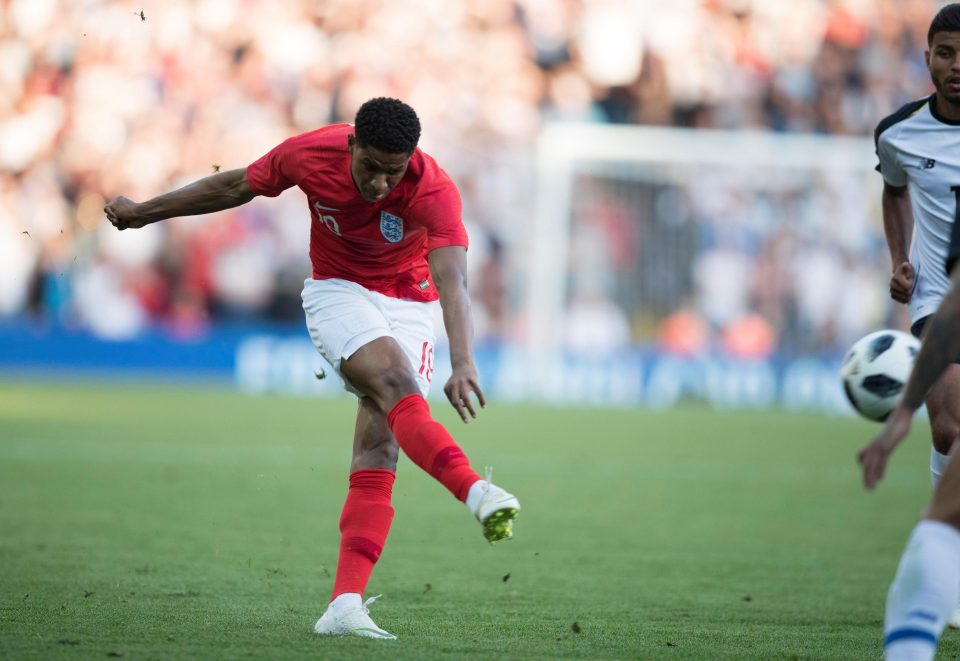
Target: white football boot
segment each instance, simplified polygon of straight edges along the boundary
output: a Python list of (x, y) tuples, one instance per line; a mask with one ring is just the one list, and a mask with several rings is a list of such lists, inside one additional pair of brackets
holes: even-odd
[(378, 595), (368, 599), (359, 606), (344, 606), (336, 605), (332, 602), (314, 627), (314, 632), (321, 635), (342, 636), (354, 636), (385, 640), (396, 640), (396, 636), (378, 627), (369, 616), (369, 606), (382, 595)]
[(517, 498), (491, 482), (492, 470), (488, 468), (485, 480), (481, 480), (472, 485), (466, 503), (482, 526), (483, 535), (491, 544), (504, 539), (511, 539), (513, 535), (513, 521), (519, 515), (520, 505)]

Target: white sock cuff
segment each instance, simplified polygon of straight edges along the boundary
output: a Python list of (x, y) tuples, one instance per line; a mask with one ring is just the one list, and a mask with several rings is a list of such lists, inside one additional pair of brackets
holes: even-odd
[(473, 483), (469, 489), (465, 503), (471, 513), (475, 516), (481, 499), (486, 491), (486, 488), (490, 483), (482, 479)]
[(942, 475), (950, 458), (950, 454), (940, 454), (935, 448), (931, 446), (930, 470), (937, 475)]

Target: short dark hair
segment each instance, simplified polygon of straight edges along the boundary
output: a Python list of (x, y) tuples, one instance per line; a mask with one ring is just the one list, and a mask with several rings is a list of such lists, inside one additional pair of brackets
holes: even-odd
[(355, 132), (357, 141), (361, 147), (370, 146), (389, 154), (410, 154), (416, 149), (421, 131), (420, 123), (416, 113), (410, 106), (397, 99), (384, 97), (369, 99), (360, 107), (355, 118)]
[(932, 44), (934, 36), (938, 33), (943, 32), (960, 32), (960, 3), (952, 3), (941, 8), (932, 21), (928, 31), (928, 46)]

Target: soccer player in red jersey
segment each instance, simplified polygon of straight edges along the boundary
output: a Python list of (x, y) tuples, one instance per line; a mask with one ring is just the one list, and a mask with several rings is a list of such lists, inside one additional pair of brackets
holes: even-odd
[(290, 138), (247, 167), (223, 172), (138, 204), (119, 195), (104, 207), (108, 220), (121, 231), (180, 216), (208, 213), (243, 205), (258, 195), (273, 197), (295, 185), (307, 195), (311, 217), (310, 254), (313, 272), (301, 292), (307, 325), (315, 346), (359, 399), (348, 492), (340, 521), (341, 539), (337, 570), (331, 602), (313, 629), (320, 634), (394, 639), (370, 620), (363, 593), (387, 537), (394, 512), (391, 499), (399, 448), (468, 507), (490, 542), (512, 537), (512, 524), (521, 507), (514, 496), (479, 476), (447, 430), (432, 418), (426, 399), (433, 371), (434, 309), (439, 303), (450, 344), (452, 375), (443, 390), (465, 423), (477, 414), (472, 398), (485, 405), (472, 355), (472, 327), (466, 281), (467, 236), (461, 218), (461, 201), (456, 186), (432, 158), (417, 147), (421, 126), (414, 110), (397, 99), (375, 98), (361, 105), (353, 125), (333, 125)]

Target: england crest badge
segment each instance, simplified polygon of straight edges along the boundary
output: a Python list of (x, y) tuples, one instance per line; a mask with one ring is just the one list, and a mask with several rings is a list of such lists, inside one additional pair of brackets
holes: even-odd
[(392, 243), (396, 243), (402, 240), (403, 236), (403, 219), (395, 215), (389, 213), (385, 211), (381, 211), (380, 228), (382, 234), (387, 241)]

